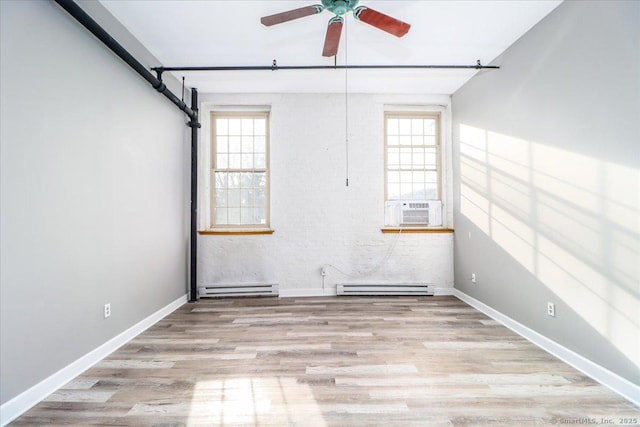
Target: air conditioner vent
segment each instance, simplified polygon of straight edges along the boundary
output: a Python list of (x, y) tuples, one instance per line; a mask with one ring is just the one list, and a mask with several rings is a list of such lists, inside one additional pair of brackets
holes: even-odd
[(416, 201), (399, 200), (395, 201), (387, 201), (385, 205), (385, 225), (390, 226), (428, 226), (435, 227), (442, 226), (442, 203), (438, 200), (420, 200)]

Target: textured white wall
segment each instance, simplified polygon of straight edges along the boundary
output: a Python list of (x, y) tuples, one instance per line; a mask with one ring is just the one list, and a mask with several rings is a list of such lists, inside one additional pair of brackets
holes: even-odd
[[(449, 96), (354, 95), (348, 95), (349, 187), (346, 186), (345, 94), (258, 94), (254, 95), (201, 95), (205, 110), (213, 105), (253, 105), (270, 106), (271, 112), (271, 226), (276, 232), (272, 235), (246, 236), (199, 236), (198, 285), (218, 283), (278, 282), (283, 295), (310, 295), (323, 293), (320, 271), (323, 264), (330, 264), (340, 269), (329, 268), (325, 283), (326, 294), (335, 293), (335, 283), (350, 281), (427, 282), (440, 287), (451, 287), (453, 283), (452, 234), (383, 234), (380, 229), (384, 224), (384, 195), (383, 114), (386, 109), (404, 105), (408, 110), (438, 105), (448, 117)], [(208, 153), (203, 149), (202, 188), (206, 191)], [(202, 146), (208, 138), (205, 116)], [(206, 228), (206, 219), (202, 217), (201, 228)], [(201, 212), (206, 215), (206, 205), (201, 204)]]

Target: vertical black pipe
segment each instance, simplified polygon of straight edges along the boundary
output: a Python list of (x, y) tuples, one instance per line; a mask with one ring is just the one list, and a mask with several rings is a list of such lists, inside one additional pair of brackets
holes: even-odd
[(195, 118), (190, 122), (191, 132), (191, 197), (190, 238), (190, 302), (198, 302), (197, 277), (197, 200), (197, 196), (198, 150), (198, 129), (200, 125), (198, 122), (198, 93), (196, 88), (191, 88), (191, 109), (195, 114)]

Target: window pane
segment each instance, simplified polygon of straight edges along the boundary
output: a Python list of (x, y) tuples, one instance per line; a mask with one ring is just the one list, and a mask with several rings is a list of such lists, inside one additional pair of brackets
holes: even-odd
[(227, 214), (227, 209), (225, 208), (215, 208), (214, 216), (216, 225), (217, 224), (225, 225), (228, 223)]
[(254, 129), (254, 120), (252, 119), (242, 119), (242, 125), (241, 123), (242, 131), (242, 135), (253, 135)]
[(426, 119), (424, 122), (424, 134), (427, 135), (435, 135), (435, 119)]
[(412, 197), (412, 188), (413, 190), (412, 184), (408, 183), (410, 184), (401, 184), (400, 187), (400, 198), (404, 200), (410, 200)]
[(260, 224), (266, 224), (266, 209), (262, 208), (255, 208), (254, 211), (254, 217), (255, 223)]
[(411, 122), (411, 127), (412, 131), (411, 134), (420, 136), (423, 135), (423, 119), (412, 119)]
[(253, 190), (251, 189), (241, 189), (241, 206), (244, 207), (249, 207), (253, 206)]
[(410, 136), (400, 136), (399, 139), (399, 144), (407, 146), (412, 144), (412, 137)]
[(251, 154), (242, 154), (241, 157), (241, 168), (244, 169), (253, 169), (254, 165), (253, 164), (253, 155)]
[(411, 135), (411, 119), (398, 119), (399, 125), (399, 134), (402, 135)]
[(430, 184), (426, 186), (426, 194), (425, 198), (428, 199), (438, 199), (439, 197), (437, 189), (437, 184)]
[(230, 189), (236, 189), (240, 187), (240, 174), (238, 173), (231, 173), (229, 174), (228, 175), (228, 184), (227, 184)]
[(227, 205), (227, 191), (223, 189), (217, 189), (215, 192), (215, 206), (218, 207), (226, 207)]
[(394, 136), (388, 136), (387, 139), (387, 145), (391, 146), (392, 145), (398, 145), (399, 143), (399, 137), (396, 135), (392, 135)]
[(227, 224), (241, 224), (240, 219), (240, 208), (229, 208), (227, 212)]
[(413, 199), (416, 200), (422, 200), (427, 199), (426, 194), (427, 196), (426, 185), (427, 184), (421, 183), (414, 183), (413, 188)]
[(399, 129), (398, 120), (396, 119), (388, 119), (387, 124), (387, 135), (398, 135), (399, 133)]
[(398, 184), (388, 184), (387, 191), (387, 195), (388, 199), (393, 200), (398, 200), (401, 198), (400, 195), (400, 185)]
[(388, 182), (391, 183), (396, 183), (400, 182), (400, 174), (399, 172), (391, 171), (387, 173)]
[(434, 149), (426, 149), (425, 152), (425, 167), (429, 168), (434, 169), (436, 168), (437, 164), (436, 150)]
[(252, 153), (254, 148), (254, 144), (253, 137), (249, 136), (243, 136), (242, 139), (241, 145), (241, 149), (243, 153)]
[(436, 141), (435, 136), (425, 136), (424, 139), (424, 145), (431, 146), (432, 146), (436, 145)]
[(259, 188), (255, 190), (255, 196), (254, 205), (258, 207), (262, 207), (266, 206), (266, 190), (262, 189)]
[(400, 172), (400, 182), (403, 183), (411, 183), (412, 181), (412, 172), (408, 171), (402, 171), (404, 172)]
[(233, 136), (229, 137), (229, 152), (232, 153), (240, 153), (241, 151), (241, 137), (237, 136)]
[(419, 171), (421, 172), (414, 172), (416, 171), (412, 172), (412, 181), (414, 184), (419, 183), (424, 183), (425, 181), (425, 172)]
[(263, 136), (256, 136), (253, 141), (254, 146), (253, 150), (257, 153), (265, 153), (266, 151), (266, 138)]
[(399, 149), (397, 148), (388, 148), (388, 159), (387, 157), (388, 167), (391, 168), (395, 169), (399, 168), (400, 160), (399, 153)]
[(401, 149), (400, 150), (400, 165), (402, 169), (410, 169), (411, 167), (412, 156), (411, 149), (409, 148), (403, 148)]
[(229, 166), (227, 166), (231, 169), (237, 169), (241, 168), (241, 154), (230, 154), (229, 157)]
[(241, 208), (240, 212), (241, 220), (241, 224), (253, 224), (254, 222), (253, 213), (253, 209), (251, 208)]
[(257, 135), (266, 135), (266, 120), (264, 119), (254, 119), (254, 134)]
[(254, 173), (253, 176), (254, 179), (253, 186), (257, 188), (262, 188), (262, 189), (266, 188), (266, 175), (267, 174), (259, 172), (261, 173)]
[(216, 139), (216, 152), (219, 153), (224, 153), (228, 152), (228, 137), (224, 136), (218, 136)]
[(227, 184), (227, 173), (220, 172), (216, 172), (215, 175), (215, 188), (226, 188)]
[(216, 119), (216, 134), (219, 135), (227, 135), (228, 133), (228, 119), (223, 119), (220, 118)]
[(228, 155), (224, 154), (218, 154), (216, 157), (216, 168), (220, 169), (224, 169), (228, 168), (228, 164), (229, 164), (228, 160)]
[(261, 168), (265, 168), (266, 166), (266, 155), (264, 154), (255, 154), (254, 157), (254, 167), (259, 169)]
[(241, 190), (237, 189), (230, 189), (232, 190), (228, 190), (228, 206), (231, 207), (240, 207), (241, 205)]
[(229, 123), (228, 134), (230, 135), (234, 135), (238, 136), (241, 135), (241, 123), (242, 119), (228, 119)]
[(419, 146), (424, 145), (424, 137), (422, 136), (412, 136), (411, 139), (411, 144), (415, 146)]
[(413, 168), (416, 169), (423, 169), (425, 165), (425, 150), (421, 148), (414, 148), (412, 154), (412, 160)]

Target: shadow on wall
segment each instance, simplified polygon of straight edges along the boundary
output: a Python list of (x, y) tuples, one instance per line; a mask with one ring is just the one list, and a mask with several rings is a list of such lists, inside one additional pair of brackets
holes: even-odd
[(460, 143), (460, 213), (576, 313), (582, 320), (603, 337), (632, 364), (640, 359), (638, 333), (640, 326), (638, 315), (640, 307), (640, 230), (639, 194), (640, 173), (637, 169), (577, 153), (467, 125), (461, 124), (459, 129)]

